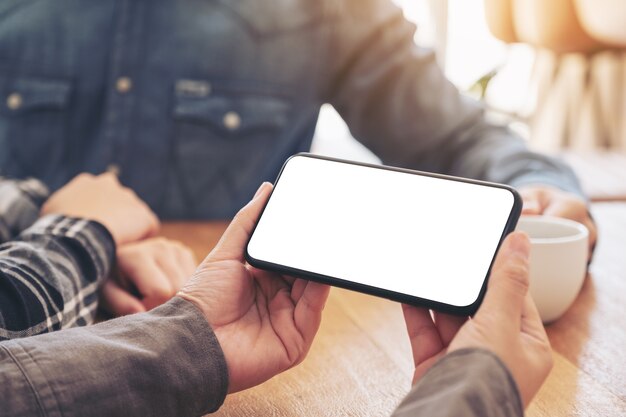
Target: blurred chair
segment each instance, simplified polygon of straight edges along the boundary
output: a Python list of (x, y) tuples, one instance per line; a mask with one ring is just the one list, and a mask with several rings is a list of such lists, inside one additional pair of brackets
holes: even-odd
[(485, 0), (487, 23), (494, 36), (508, 43), (523, 42), (536, 47), (536, 56), (528, 99), (533, 102), (533, 113), (529, 119), (531, 146), (546, 151), (555, 151), (563, 149), (584, 150), (611, 149), (626, 153), (626, 24), (626, 0)]
[(575, 0), (578, 16), (584, 29), (588, 33), (595, 39), (623, 48), (626, 47), (626, 3), (622, 0)]

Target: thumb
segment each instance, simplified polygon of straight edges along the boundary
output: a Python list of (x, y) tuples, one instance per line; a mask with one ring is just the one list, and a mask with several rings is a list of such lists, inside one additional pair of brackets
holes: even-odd
[(529, 263), (530, 243), (527, 235), (522, 232), (513, 232), (504, 241), (498, 253), (490, 275), (488, 286), (484, 301), (476, 315), (476, 319), (485, 314), (492, 315), (502, 315), (519, 328), (525, 297), (529, 286)]
[(264, 182), (260, 187), (251, 201), (239, 211), (224, 233), (213, 251), (209, 254), (207, 258), (214, 261), (235, 259), (243, 262), (244, 248), (261, 213), (268, 199), (273, 186), (268, 182)]

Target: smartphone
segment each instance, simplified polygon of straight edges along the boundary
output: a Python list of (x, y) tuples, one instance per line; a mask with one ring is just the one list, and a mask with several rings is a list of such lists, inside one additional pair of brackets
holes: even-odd
[(504, 237), (514, 229), (521, 212), (521, 198), (513, 188), (503, 185), (404, 169), (353, 162), (303, 153), (292, 156), (283, 165), (272, 192), (247, 244), (245, 256), (248, 263), (255, 267), (273, 271), (453, 314), (473, 315), (480, 305), (494, 258)]

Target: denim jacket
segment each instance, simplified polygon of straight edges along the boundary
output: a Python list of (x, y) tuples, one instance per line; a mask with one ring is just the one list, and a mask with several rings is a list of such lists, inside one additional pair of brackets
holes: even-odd
[(413, 39), (415, 28), (389, 0), (1, 0), (0, 5), (0, 175), (41, 178), (53, 191), (81, 172), (118, 171), (122, 183), (134, 189), (161, 217), (194, 219), (227, 218), (248, 200), (262, 180), (273, 180), (288, 155), (309, 149), (321, 104), (331, 102), (347, 122), (353, 135), (388, 164), (514, 184), (545, 183), (580, 193), (574, 174), (559, 162), (527, 151), (522, 141), (503, 128), (486, 124), (481, 107), (459, 95), (437, 66), (433, 52), (415, 46)]

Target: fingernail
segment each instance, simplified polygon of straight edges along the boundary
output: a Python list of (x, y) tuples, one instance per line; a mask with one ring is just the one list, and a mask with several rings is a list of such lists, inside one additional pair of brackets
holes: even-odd
[(254, 199), (258, 197), (262, 192), (267, 185), (268, 184), (267, 182), (263, 182), (258, 189), (255, 194), (253, 198)]

